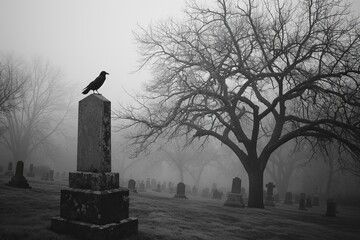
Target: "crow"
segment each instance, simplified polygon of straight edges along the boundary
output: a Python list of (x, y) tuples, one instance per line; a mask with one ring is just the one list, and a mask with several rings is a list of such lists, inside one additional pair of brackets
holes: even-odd
[(94, 94), (94, 91), (96, 91), (98, 95), (99, 94), (97, 90), (102, 86), (106, 78), (107, 77), (105, 76), (110, 74), (105, 71), (102, 71), (98, 77), (93, 81), (85, 88), (83, 90), (82, 94), (86, 94), (91, 90), (92, 90)]

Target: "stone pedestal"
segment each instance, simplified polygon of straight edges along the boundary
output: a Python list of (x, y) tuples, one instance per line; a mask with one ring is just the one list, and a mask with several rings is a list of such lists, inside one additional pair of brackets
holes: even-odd
[(53, 217), (51, 220), (51, 229), (56, 232), (74, 235), (82, 239), (97, 240), (110, 240), (126, 237), (137, 232), (138, 228), (138, 219), (129, 217), (129, 190), (125, 188), (119, 188), (119, 173), (111, 173), (110, 138), (110, 102), (100, 95), (92, 94), (79, 102), (79, 126), (77, 172), (69, 172), (69, 185), (70, 189), (65, 189), (61, 190), (60, 208), (60, 216)]
[(9, 186), (21, 188), (31, 188), (29, 185), (27, 180), (26, 179), (23, 175), (24, 164), (22, 161), (18, 161), (16, 165), (16, 170), (15, 174), (8, 183), (7, 185)]
[(269, 206), (274, 207), (275, 205), (275, 200), (273, 196), (269, 196), (269, 195), (265, 197), (264, 205), (267, 206)]
[(224, 206), (234, 207), (243, 208), (245, 207), (245, 205), (243, 201), (242, 196), (241, 194), (231, 193), (229, 193), (228, 197), (225, 203), (224, 202)]

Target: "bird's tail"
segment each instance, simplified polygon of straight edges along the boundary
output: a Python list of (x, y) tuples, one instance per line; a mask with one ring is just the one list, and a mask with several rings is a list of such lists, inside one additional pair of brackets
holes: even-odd
[(82, 93), (82, 94), (86, 94), (91, 90), (89, 88), (85, 88)]

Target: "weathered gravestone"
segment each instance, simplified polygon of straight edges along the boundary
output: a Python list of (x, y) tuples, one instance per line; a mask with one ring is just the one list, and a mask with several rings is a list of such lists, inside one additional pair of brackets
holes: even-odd
[(299, 209), (302, 210), (306, 210), (306, 206), (305, 208), (306, 204), (305, 205), (306, 201), (306, 195), (305, 193), (301, 193), (300, 195), (299, 204)]
[(177, 184), (177, 186), (176, 193), (174, 197), (176, 198), (180, 198), (187, 199), (187, 196), (185, 194), (185, 184), (181, 182)]
[(13, 163), (11, 162), (8, 163), (8, 169), (6, 173), (5, 171), (5, 176), (12, 177), (14, 174), (13, 169), (12, 171), (13, 165)]
[(138, 193), (136, 187), (136, 181), (134, 179), (130, 179), (128, 182), (128, 187), (129, 191), (134, 193)]
[(119, 188), (119, 174), (111, 172), (111, 154), (110, 107), (110, 102), (101, 95), (93, 94), (80, 101), (79, 106), (77, 172), (69, 172), (69, 189), (65, 189), (61, 190), (60, 206), (60, 216), (51, 218), (51, 229), (57, 232), (71, 234), (83, 239), (98, 240), (107, 240), (118, 239), (136, 233), (138, 228), (138, 219), (129, 217), (129, 190), (124, 188)]
[(313, 197), (313, 206), (320, 206), (320, 202), (319, 197), (316, 193)]
[(157, 192), (161, 192), (161, 187), (160, 183), (158, 183), (156, 188), (155, 191)]
[(216, 199), (221, 200), (222, 198), (223, 192), (220, 191), (216, 189), (215, 190), (214, 188), (213, 193), (212, 199)]
[(24, 164), (22, 161), (18, 161), (16, 165), (16, 170), (15, 174), (8, 183), (7, 185), (14, 187), (23, 188), (31, 188), (28, 183), (28, 182), (24, 176), (23, 177)]
[(141, 181), (140, 185), (139, 183), (139, 192), (146, 192), (145, 187), (144, 181)]
[(310, 195), (308, 195), (306, 199), (306, 204), (305, 202), (306, 208), (312, 208), (312, 200)]
[(275, 206), (275, 201), (273, 195), (273, 190), (275, 187), (275, 185), (271, 182), (270, 182), (264, 186), (268, 187), (267, 188), (267, 189), (264, 205), (267, 206)]
[(293, 204), (293, 200), (292, 193), (290, 192), (286, 192), (285, 197), (284, 204), (292, 205)]
[(337, 209), (337, 205), (334, 200), (335, 199), (328, 199), (327, 202), (327, 208), (325, 216), (330, 217), (336, 217)]
[(25, 175), (28, 177), (35, 177), (34, 171), (34, 167), (33, 164), (30, 164), (29, 172)]
[(224, 206), (235, 207), (244, 208), (245, 206), (244, 202), (243, 201), (241, 192), (242, 190), (241, 183), (241, 179), (237, 177), (233, 178), (231, 191), (228, 195), (228, 197), (225, 203), (224, 202)]

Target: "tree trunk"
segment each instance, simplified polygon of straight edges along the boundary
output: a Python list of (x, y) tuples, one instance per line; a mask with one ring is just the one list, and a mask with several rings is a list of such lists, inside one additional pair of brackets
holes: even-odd
[(248, 173), (249, 181), (249, 192), (248, 203), (248, 207), (255, 208), (264, 208), (263, 197), (263, 171), (257, 166), (253, 166)]

